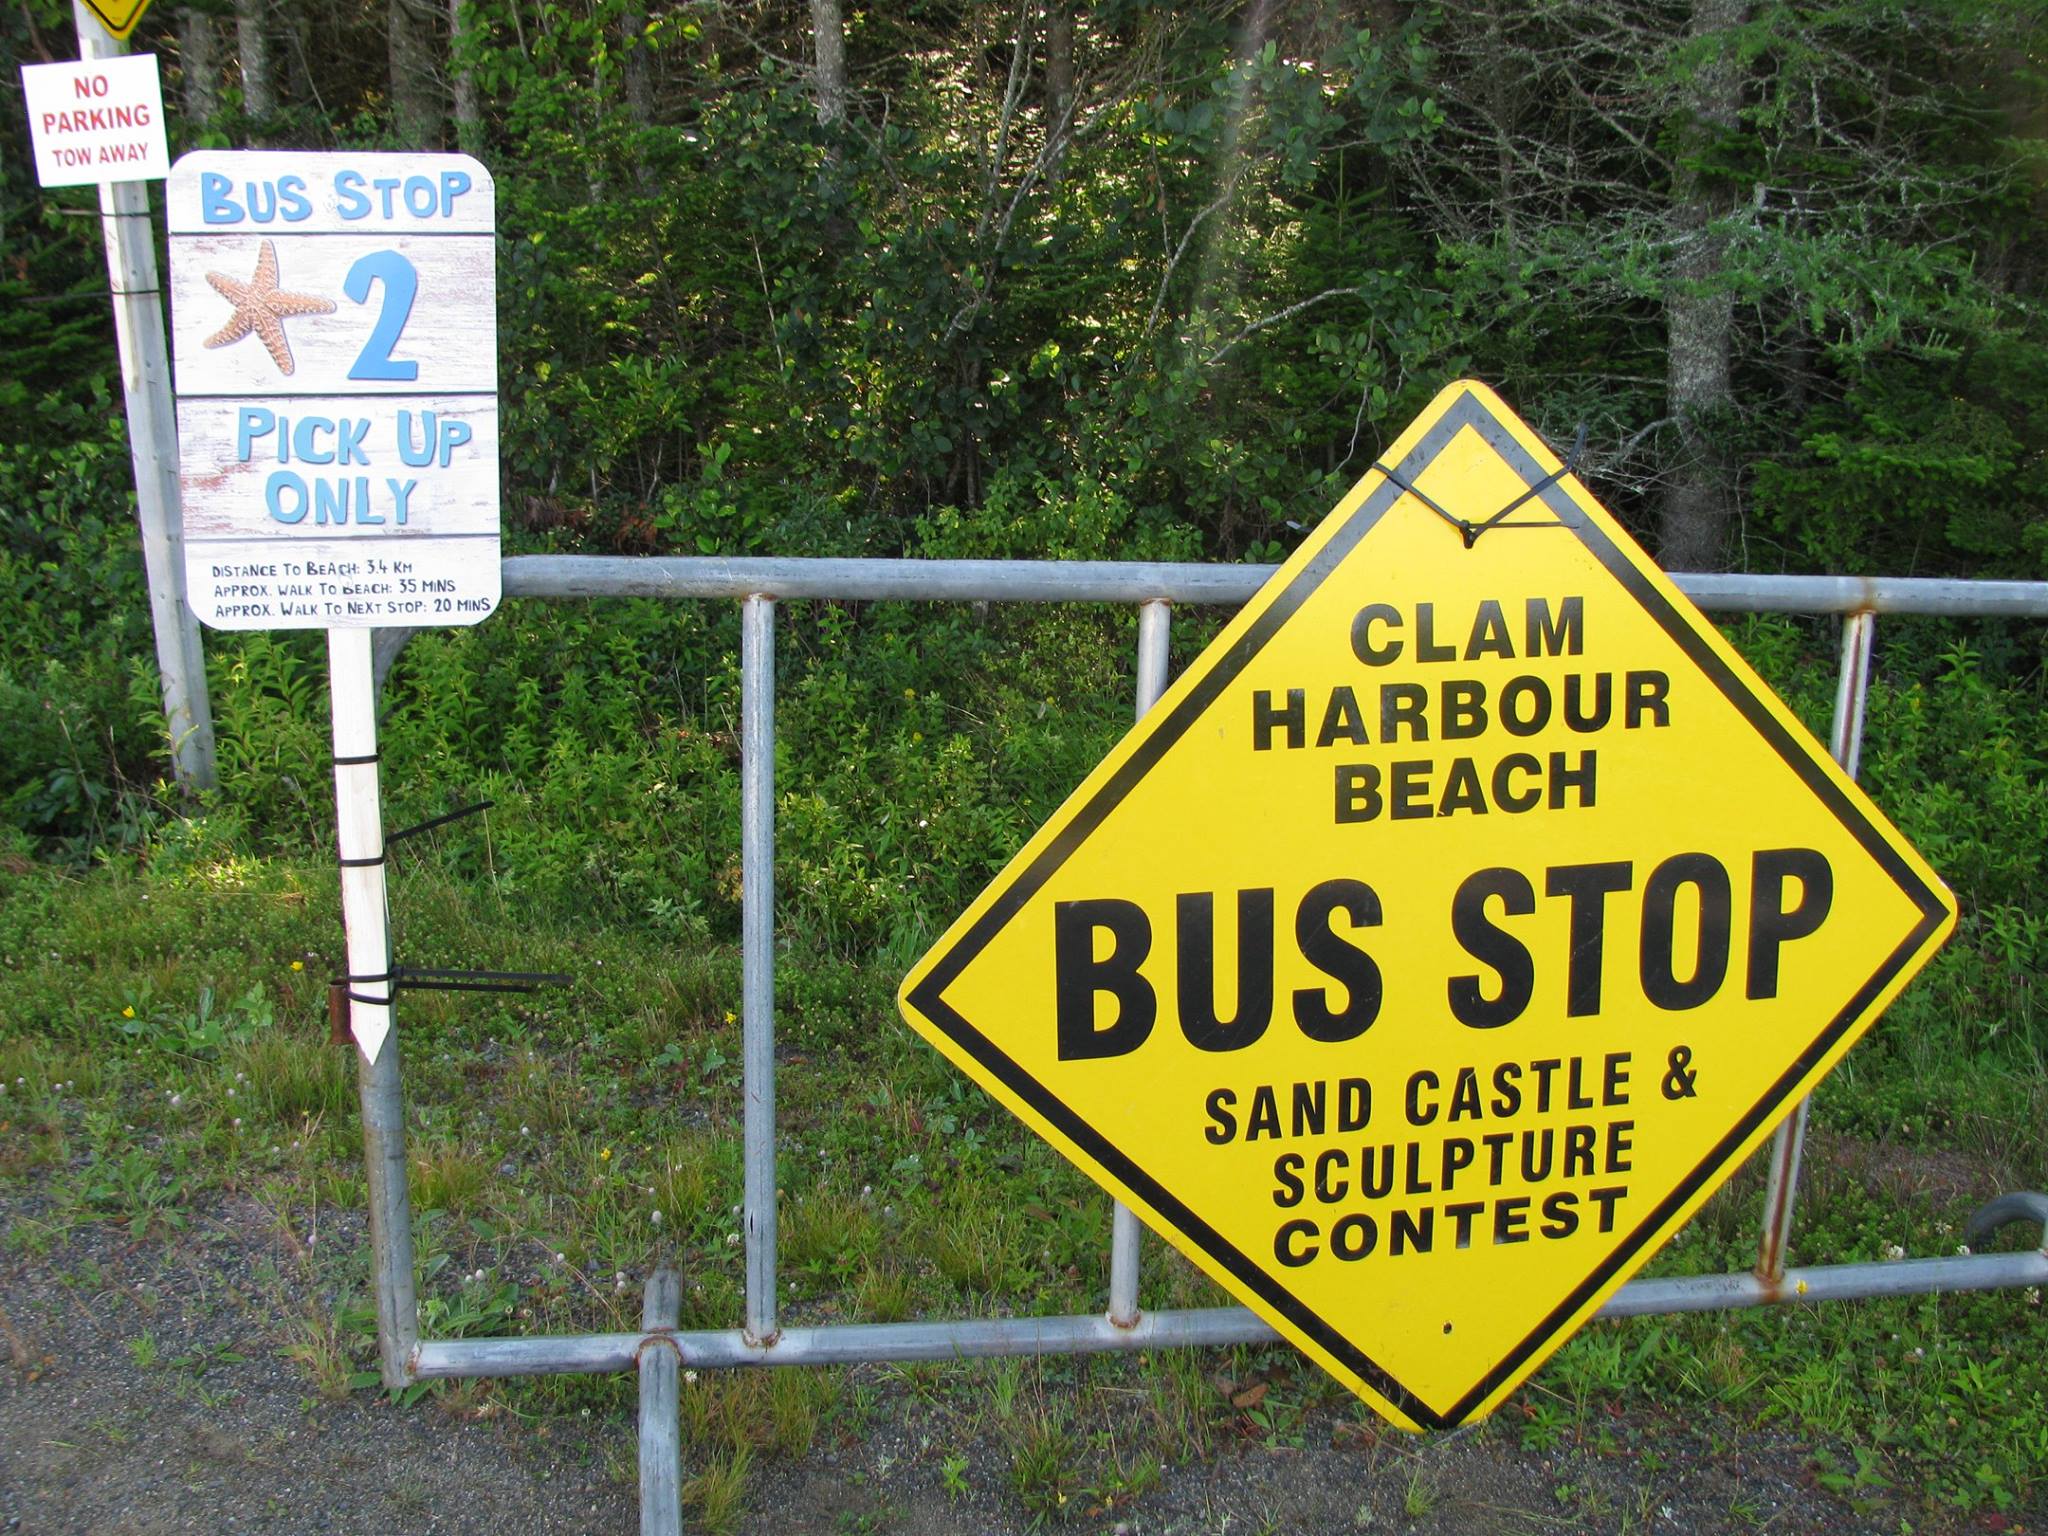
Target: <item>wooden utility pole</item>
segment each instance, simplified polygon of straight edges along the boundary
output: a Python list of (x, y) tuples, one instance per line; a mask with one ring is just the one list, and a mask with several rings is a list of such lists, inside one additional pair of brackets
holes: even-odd
[[(146, 181), (102, 182), (99, 191), (145, 566), (163, 700), (176, 782), (188, 789), (211, 789), (217, 782), (216, 752), (199, 625), (186, 600), (177, 436), (159, 282)], [(73, 4), (82, 60), (118, 57), (126, 51), (81, 3)]]

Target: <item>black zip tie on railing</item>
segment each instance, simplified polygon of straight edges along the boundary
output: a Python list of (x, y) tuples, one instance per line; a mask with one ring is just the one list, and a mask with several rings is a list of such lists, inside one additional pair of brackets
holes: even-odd
[(380, 760), (380, 753), (373, 752), (368, 754), (352, 756), (336, 756), (331, 759), (334, 766), (356, 766), (377, 764)]
[(354, 1001), (377, 1006), (392, 1007), (398, 991), (407, 989), (514, 993), (528, 993), (549, 985), (564, 986), (572, 984), (574, 976), (563, 973), (529, 973), (437, 968), (399, 967), (384, 973), (345, 974), (331, 978), (331, 985), (347, 989), (359, 985), (385, 984), (389, 990), (385, 996), (369, 996), (345, 989), (343, 995)]
[(397, 973), (396, 988), (511, 993), (531, 992), (545, 986), (565, 986), (572, 983), (573, 976), (562, 973), (529, 973), (450, 969), (400, 967)]
[(1568, 474), (1574, 473), (1586, 443), (1588, 429), (1582, 422), (1576, 430), (1573, 446), (1565, 456), (1560, 468), (1533, 485), (1491, 517), (1476, 523), (1456, 516), (1384, 464), (1376, 461), (1372, 466), (1400, 491), (1412, 496), (1461, 533), (1466, 549), (1472, 548), (1480, 535), (1497, 527), (1514, 528), (1549, 528), (1563, 525), (1555, 522), (1523, 523), (1506, 523), (1505, 519), (1529, 501), (1541, 495)]
[(494, 808), (495, 801), (486, 800), (438, 816), (404, 829), (388, 833), (385, 838), (386, 846), (467, 817)]
[[(342, 989), (342, 994), (349, 1000), (375, 1006), (390, 1007), (394, 1003), (400, 972), (395, 968), (384, 973), (345, 974), (331, 978), (329, 987)], [(355, 984), (387, 984), (387, 994), (383, 996), (367, 996), (350, 990)]]
[[(492, 808), (495, 802), (485, 801), (458, 809), (407, 828), (386, 834), (384, 841), (384, 850), (373, 856), (353, 857), (340, 857), (336, 860), (341, 868), (364, 868), (381, 866), (387, 862), (390, 845), (429, 830)], [(374, 761), (374, 757), (367, 759), (335, 759), (338, 764)]]

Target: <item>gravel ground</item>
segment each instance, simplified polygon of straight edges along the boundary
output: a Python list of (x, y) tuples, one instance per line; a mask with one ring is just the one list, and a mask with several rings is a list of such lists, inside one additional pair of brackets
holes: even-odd
[[(49, 1244), (6, 1243), (0, 1266), (0, 1533), (483, 1533), (633, 1532), (637, 1527), (631, 1384), (621, 1382), (608, 1410), (527, 1420), (485, 1390), (398, 1407), (371, 1393), (323, 1399), (306, 1365), (283, 1352), (306, 1339), (298, 1320), (320, 1304), (302, 1254), (257, 1205), (229, 1202), (210, 1209), (169, 1242), (105, 1225), (76, 1226)], [(2048, 1512), (1944, 1518), (1897, 1490), (1892, 1504), (1853, 1506), (1816, 1482), (1814, 1448), (1788, 1436), (1695, 1419), (1611, 1420), (1602, 1449), (1521, 1450), (1513, 1433), (1466, 1431), (1427, 1440), (1359, 1432), (1354, 1420), (1327, 1414), (1301, 1426), (1301, 1448), (1268, 1449), (1251, 1439), (1166, 1471), (1158, 1487), (1109, 1507), (1078, 1493), (1053, 1528), (1106, 1533), (1475, 1533), (1639, 1532), (1918, 1533), (2048, 1530)], [(959, 1444), (901, 1374), (877, 1367), (864, 1377), (878, 1405), (857, 1434), (820, 1432), (806, 1457), (756, 1461), (737, 1530), (746, 1533), (1022, 1533), (1031, 1525), (1008, 1487), (1008, 1455), (994, 1442)], [(33, 1196), (0, 1197), (0, 1226), (37, 1220)], [(949, 1496), (941, 1464), (965, 1454)], [(323, 1245), (361, 1241), (347, 1228), (322, 1234)]]

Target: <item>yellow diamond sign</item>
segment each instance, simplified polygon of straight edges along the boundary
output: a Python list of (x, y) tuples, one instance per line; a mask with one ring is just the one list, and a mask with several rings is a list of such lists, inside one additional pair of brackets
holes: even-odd
[(151, 0), (84, 0), (86, 8), (113, 38), (120, 40), (126, 40), (138, 25)]
[(1652, 1255), (1851, 1045), (1949, 933), (1955, 905), (1936, 875), (1541, 440), (1482, 385), (1447, 388), (912, 971), (900, 991), (904, 1016), (940, 1050), (1306, 1353), (1403, 1426), (1444, 1427), (1490, 1412)]

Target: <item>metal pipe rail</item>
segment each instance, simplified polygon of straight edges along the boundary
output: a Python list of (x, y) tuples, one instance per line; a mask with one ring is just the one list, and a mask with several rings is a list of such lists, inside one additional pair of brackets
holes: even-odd
[[(1079, 602), (1233, 605), (1246, 602), (1279, 567), (1145, 562), (792, 558), (517, 556), (502, 561), (504, 596), (561, 599), (632, 597), (667, 599), (748, 598), (935, 601)], [(1872, 613), (1994, 617), (2048, 617), (2048, 583), (1927, 578), (1756, 575), (1741, 573), (1670, 573), (1675, 584), (1706, 611), (1830, 614)]]
[[(1245, 1307), (1228, 1307), (1146, 1312), (1130, 1327), (1119, 1327), (1106, 1316), (1077, 1315), (786, 1328), (772, 1346), (756, 1345), (743, 1330), (569, 1335), (428, 1341), (419, 1344), (411, 1375), (419, 1380), (630, 1371), (650, 1340), (672, 1343), (690, 1368), (835, 1365), (879, 1361), (907, 1362), (1058, 1353), (1128, 1352), (1168, 1347), (1277, 1343), (1279, 1335)], [(2025, 1252), (1790, 1269), (1775, 1285), (1753, 1274), (1727, 1274), (1630, 1281), (1596, 1315), (1603, 1319), (1758, 1307), (1796, 1300), (1806, 1302), (2011, 1288), (2048, 1283), (2048, 1252)]]
[[(777, 1313), (774, 1073), (774, 619), (777, 600), (1111, 602), (1139, 607), (1137, 710), (1142, 716), (1166, 685), (1170, 605), (1229, 605), (1247, 601), (1276, 568), (1155, 563), (523, 556), (502, 562), (506, 597), (553, 599), (624, 597), (739, 600), (742, 606), (743, 981), (745, 1320), (738, 1329), (679, 1333), (657, 1325), (651, 1308), (646, 1332), (455, 1340), (418, 1339), (409, 1244), (388, 1239), (410, 1231), (397, 1034), (361, 1081), (373, 1208), (386, 1214), (371, 1230), (385, 1381), (635, 1369), (651, 1344), (693, 1366), (803, 1365), (1267, 1342), (1276, 1334), (1244, 1307), (1144, 1312), (1139, 1305), (1138, 1223), (1119, 1207), (1113, 1225), (1109, 1305), (1106, 1314), (781, 1328)], [(1805, 1111), (1803, 1104), (1776, 1142), (1755, 1272), (1630, 1281), (1599, 1312), (1611, 1317), (2048, 1284), (2048, 1231), (2040, 1251), (1786, 1269)], [(1704, 609), (1717, 612), (1796, 612), (1844, 615), (1842, 661), (1832, 739), (1833, 754), (1853, 777), (1860, 747), (1876, 614), (2048, 618), (2048, 583), (1675, 573), (1672, 580)], [(2048, 1199), (2006, 1195), (1978, 1214), (1982, 1220), (2045, 1219)], [(655, 1379), (653, 1420), (666, 1416), (666, 1381)]]

